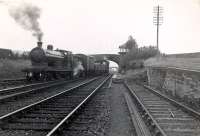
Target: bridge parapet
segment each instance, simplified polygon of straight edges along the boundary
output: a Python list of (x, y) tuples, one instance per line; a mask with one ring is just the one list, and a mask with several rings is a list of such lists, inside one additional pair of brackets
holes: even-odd
[(116, 54), (95, 54), (91, 55), (91, 56), (95, 57), (96, 60), (109, 60), (114, 62), (118, 64), (119, 66), (120, 60), (120, 55)]

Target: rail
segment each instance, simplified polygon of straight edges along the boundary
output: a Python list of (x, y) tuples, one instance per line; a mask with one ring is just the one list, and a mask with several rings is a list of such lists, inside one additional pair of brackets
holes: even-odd
[(130, 97), (126, 92), (124, 95), (126, 101), (127, 107), (128, 105), (128, 110), (129, 110), (132, 121), (132, 122), (134, 125), (134, 127), (138, 136), (149, 136), (151, 135), (148, 129), (142, 119), (136, 107), (136, 106), (132, 101)]
[(125, 81), (124, 84), (126, 88), (127, 88), (132, 96), (135, 100), (136, 104), (140, 107), (139, 111), (140, 109), (142, 112), (142, 117), (146, 119), (148, 124), (149, 124), (154, 131), (154, 134), (157, 136), (161, 135), (162, 136), (167, 136), (166, 134), (155, 119), (153, 117), (150, 113), (146, 108), (144, 105), (135, 93), (129, 86)]
[(145, 85), (143, 85), (143, 86), (155, 94), (167, 100), (168, 101), (169, 101), (173, 104), (179, 107), (186, 112), (187, 112), (199, 119), (200, 119), (200, 113), (196, 111), (191, 108), (189, 108), (189, 107), (178, 102), (172, 99), (167, 97), (166, 95), (162, 94), (149, 86)]
[[(81, 108), (92, 98), (97, 91), (97, 90), (101, 88), (104, 83), (111, 77), (109, 75), (108, 77), (100, 78), (101, 80), (98, 80), (97, 79), (99, 79), (99, 77), (97, 77), (85, 82), (70, 88), (59, 93), (42, 100), (29, 105), (12, 112), (0, 117), (0, 125), (2, 129), (11, 129), (16, 127), (22, 129), (22, 126), (12, 126), (13, 120), (14, 119), (16, 119), (21, 116), (24, 115), (26, 116), (26, 113), (34, 112), (35, 110), (32, 109), (38, 108), (43, 105), (49, 105), (49, 102), (55, 102), (56, 98), (58, 100), (68, 100), (64, 97), (71, 97), (71, 94), (75, 95), (73, 97), (77, 99), (76, 93), (86, 95), (87, 94), (87, 95), (86, 99), (84, 95), (84, 101), (81, 100), (83, 97), (81, 96), (78, 97), (82, 98), (80, 99), (81, 101), (73, 110), (65, 115), (64, 115), (65, 117), (58, 123), (56, 120), (56, 125), (54, 124), (50, 131), (48, 129), (48, 135), (50, 135), (56, 133), (59, 129), (60, 131), (60, 127), (62, 127), (63, 123), (71, 119), (72, 116)], [(85, 94), (84, 93), (84, 91), (74, 91), (77, 89), (84, 87), (84, 85), (87, 89), (89, 87), (90, 90)], [(94, 86), (98, 86), (93, 89), (90, 87), (90, 83), (97, 84)], [(34, 128), (31, 130), (35, 130), (40, 129), (42, 128)], [(9, 127), (9, 123), (7, 123), (11, 121), (11, 128)], [(92, 82), (96, 80), (98, 82)], [(5, 126), (5, 124), (8, 124), (8, 126)], [(88, 96), (89, 91), (90, 93)], [(26, 126), (25, 129), (27, 128)], [(47, 130), (46, 128), (45, 131)], [(103, 83), (102, 81), (103, 79)], [(90, 92), (91, 90), (92, 92)], [(73, 100), (75, 100), (74, 98)], [(64, 112), (63, 110), (62, 112)], [(102, 83), (99, 83), (100, 82)], [(67, 93), (68, 92), (70, 93)], [(64, 98), (66, 99), (63, 99)]]
[(62, 125), (66, 122), (68, 121), (66, 120), (69, 120), (73, 115), (74, 114), (86, 103), (90, 98), (91, 100), (91, 98), (97, 91), (98, 90), (104, 85), (102, 84), (106, 84), (104, 83), (112, 76), (108, 76), (98, 87), (93, 90), (95, 91), (91, 91), (93, 92), (89, 95), (76, 107), (61, 121), (60, 120), (59, 124), (54, 127), (46, 136), (51, 136), (55, 134)]

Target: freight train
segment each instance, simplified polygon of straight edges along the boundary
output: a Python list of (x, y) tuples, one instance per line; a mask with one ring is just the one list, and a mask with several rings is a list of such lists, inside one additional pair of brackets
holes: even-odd
[(109, 62), (105, 60), (99, 61), (95, 61), (95, 57), (89, 56), (82, 54), (72, 54), (72, 52), (58, 49), (54, 50), (52, 45), (47, 45), (47, 49), (43, 49), (42, 46), (42, 42), (38, 42), (36, 47), (31, 50), (29, 56), (32, 64), (31, 67), (26, 68), (22, 70), (26, 75), (26, 79), (30, 81), (31, 80), (49, 80), (62, 78), (71, 79), (77, 77), (83, 77), (94, 76), (103, 74), (107, 74), (109, 71)]

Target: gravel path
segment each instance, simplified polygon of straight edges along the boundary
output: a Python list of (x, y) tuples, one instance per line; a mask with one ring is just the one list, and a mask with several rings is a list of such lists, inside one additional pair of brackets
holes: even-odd
[(136, 136), (136, 133), (130, 118), (127, 107), (125, 101), (123, 93), (126, 91), (125, 87), (121, 84), (112, 84), (110, 91), (110, 104), (111, 108), (110, 119), (110, 125), (109, 136)]

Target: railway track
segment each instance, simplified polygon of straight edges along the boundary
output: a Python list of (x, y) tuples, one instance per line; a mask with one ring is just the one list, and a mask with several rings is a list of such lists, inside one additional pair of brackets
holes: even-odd
[(82, 108), (92, 97), (110, 77), (110, 76), (107, 77), (95, 78), (71, 88), (63, 91), (59, 93), (47, 98), (40, 101), (32, 104), (0, 117), (0, 122), (1, 122), (0, 126), (2, 130), (3, 131), (0, 131), (1, 136), (12, 134), (21, 135), (19, 136), (28, 135), (45, 135), (49, 136), (54, 135), (61, 131), (62, 129), (63, 124), (67, 123), (68, 122), (76, 115), (78, 110)]
[(7, 88), (7, 87), (20, 85), (27, 84), (27, 82), (26, 78), (19, 78), (15, 79), (8, 79), (0, 80), (0, 88)]
[(6, 91), (6, 89), (18, 87), (23, 86), (27, 86), (35, 84), (45, 83), (50, 82), (54, 82), (63, 80), (63, 81), (66, 79), (60, 79), (49, 81), (27, 81), (27, 79), (25, 78), (18, 78), (16, 79), (8, 79), (0, 80), (0, 88), (1, 90), (5, 89)]
[(26, 94), (31, 93), (42, 90), (43, 89), (48, 89), (48, 88), (64, 84), (76, 81), (77, 79), (75, 80), (67, 80), (69, 81), (63, 80), (59, 80), (46, 82), (30, 84), (26, 85), (19, 86), (10, 88), (2, 89), (0, 91), (0, 102), (3, 102), (9, 99), (9, 100), (15, 98), (15, 97), (19, 97)]
[[(142, 86), (134, 84), (133, 86), (129, 86), (126, 82), (125, 87), (129, 90), (129, 94), (130, 94), (133, 102), (137, 108), (137, 110), (140, 115), (140, 116), (144, 122), (143, 124), (143, 128), (147, 127), (152, 135), (155, 136), (199, 136), (200, 134), (200, 114), (197, 112), (188, 107), (183, 105), (152, 89), (147, 86)], [(143, 136), (148, 136), (148, 134), (143, 134)]]
[(41, 100), (56, 94), (57, 93), (61, 92), (64, 89), (68, 89), (81, 83), (87, 82), (87, 81), (91, 79), (78, 79), (74, 80), (65, 81), (57, 82), (51, 82), (47, 84), (39, 84), (39, 86), (36, 85), (35, 87), (29, 87), (25, 89), (18, 89), (10, 92), (7, 90), (2, 94), (0, 96), (0, 105), (1, 103), (0, 110), (0, 116), (1, 116), (13, 111), (26, 106), (33, 103)]

